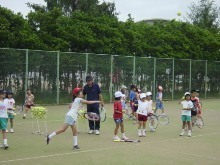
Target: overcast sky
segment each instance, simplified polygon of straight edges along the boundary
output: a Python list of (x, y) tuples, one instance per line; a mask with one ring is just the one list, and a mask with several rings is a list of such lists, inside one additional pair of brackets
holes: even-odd
[[(116, 6), (116, 11), (119, 12), (119, 20), (124, 21), (128, 18), (128, 14), (131, 14), (132, 18), (134, 18), (135, 21), (139, 21), (145, 19), (159, 18), (168, 19), (183, 19), (183, 17), (186, 17), (186, 13), (189, 12), (189, 6), (194, 2), (196, 3), (200, 0), (105, 0), (107, 2), (115, 2)], [(0, 0), (0, 5), (8, 8), (15, 12), (15, 13), (20, 12), (25, 16), (27, 15), (30, 10), (25, 3), (30, 2), (40, 4), (45, 4), (44, 0)], [(215, 0), (215, 5), (216, 3), (219, 7), (220, 5), (220, 0)], [(182, 14), (179, 18), (177, 15), (178, 12), (181, 12)]]

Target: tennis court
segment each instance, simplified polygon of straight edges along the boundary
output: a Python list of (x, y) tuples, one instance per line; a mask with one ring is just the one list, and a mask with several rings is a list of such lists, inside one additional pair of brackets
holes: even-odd
[[(81, 149), (80, 151), (72, 150), (72, 136), (70, 128), (64, 133), (57, 136), (52, 139), (49, 145), (46, 144), (44, 135), (35, 135), (31, 133), (36, 128), (32, 128), (32, 122), (36, 123), (35, 119), (28, 118), (24, 120), (20, 114), (16, 116), (14, 129), (15, 133), (8, 133), (8, 143), (10, 147), (8, 150), (0, 149), (0, 164), (2, 165), (9, 164), (24, 165), (29, 164), (33, 165), (52, 164), (91, 164), (104, 164), (108, 165), (115, 164), (127, 164), (125, 165), (136, 164), (140, 165), (143, 164), (170, 164), (168, 165), (177, 164), (199, 164), (203, 165), (210, 164), (215, 165), (220, 165), (220, 145), (219, 141), (220, 137), (220, 116), (219, 99), (205, 99), (207, 100), (202, 100), (204, 109), (202, 115), (205, 123), (205, 127), (201, 129), (195, 127), (192, 133), (192, 137), (180, 137), (179, 134), (181, 130), (181, 122), (180, 118), (181, 112), (181, 105), (178, 105), (177, 101), (173, 101), (165, 102), (166, 114), (168, 114), (170, 121), (169, 125), (164, 126), (159, 124), (156, 132), (151, 132), (147, 131), (147, 137), (137, 137), (137, 125), (133, 124), (133, 121), (125, 118), (125, 128), (127, 137), (134, 139), (141, 139), (140, 143), (113, 142), (112, 138), (115, 125), (112, 117), (112, 110), (113, 104), (106, 104), (105, 107), (107, 111), (107, 120), (103, 123), (101, 123), (101, 135), (90, 135), (84, 130), (88, 129), (87, 122), (83, 119), (79, 119), (79, 131), (78, 142)], [(44, 106), (48, 108), (47, 125), (49, 133), (63, 125), (65, 115), (68, 110), (68, 105), (60, 105), (58, 106)], [(40, 122), (40, 126), (42, 131), (44, 130), (44, 122)]]

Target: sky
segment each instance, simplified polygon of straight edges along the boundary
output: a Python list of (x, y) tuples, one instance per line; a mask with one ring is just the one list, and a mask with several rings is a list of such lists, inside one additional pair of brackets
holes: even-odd
[[(118, 17), (120, 21), (126, 21), (128, 17), (128, 14), (131, 14), (131, 17), (135, 20), (133, 21), (138, 21), (146, 19), (152, 19), (156, 18), (167, 19), (179, 19), (184, 20), (184, 18), (188, 15), (185, 13), (189, 13), (189, 5), (190, 7), (193, 2), (198, 4), (199, 0), (105, 0), (107, 2), (115, 2), (116, 6), (116, 10), (119, 14), (119, 16)], [(0, 5), (9, 9), (15, 12), (15, 13), (20, 12), (25, 16), (27, 15), (30, 10), (31, 9), (27, 7), (26, 3), (28, 2), (45, 5), (45, 4), (44, 0), (0, 0)], [(220, 0), (215, 0), (215, 5), (216, 3), (219, 7), (220, 5)], [(181, 12), (182, 15), (180, 16), (177, 15), (178, 12)], [(99, 0), (101, 2), (104, 0)]]

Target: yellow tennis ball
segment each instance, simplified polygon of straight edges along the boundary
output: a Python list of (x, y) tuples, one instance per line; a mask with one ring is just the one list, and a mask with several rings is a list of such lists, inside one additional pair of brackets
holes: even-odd
[(16, 116), (18, 114), (14, 113), (13, 112), (13, 116)]
[(181, 16), (182, 13), (180, 11), (176, 13), (178, 14), (176, 15)]

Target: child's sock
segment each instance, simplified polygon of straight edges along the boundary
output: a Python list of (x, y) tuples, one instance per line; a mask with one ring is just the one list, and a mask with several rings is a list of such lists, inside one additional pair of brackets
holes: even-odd
[(49, 140), (50, 139), (56, 135), (56, 132), (52, 132), (49, 136)]
[(4, 146), (5, 145), (7, 145), (7, 139), (3, 139)]
[(73, 136), (73, 146), (76, 146), (78, 144), (77, 141), (77, 136)]

